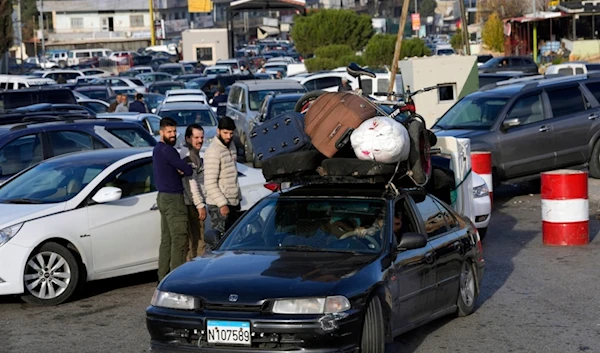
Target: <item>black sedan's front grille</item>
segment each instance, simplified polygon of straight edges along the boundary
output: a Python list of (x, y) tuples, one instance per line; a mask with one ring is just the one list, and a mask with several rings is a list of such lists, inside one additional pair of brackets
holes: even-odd
[(261, 312), (263, 309), (263, 305), (254, 305), (234, 304), (230, 304), (208, 303), (204, 303), (204, 310), (217, 311), (243, 312)]

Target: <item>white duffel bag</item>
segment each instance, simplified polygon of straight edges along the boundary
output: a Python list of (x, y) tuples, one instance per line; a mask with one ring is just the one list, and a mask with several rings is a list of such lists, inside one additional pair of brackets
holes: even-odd
[(407, 129), (400, 123), (391, 118), (382, 116), (378, 116), (364, 121), (358, 128), (353, 131), (350, 137), (351, 143), (357, 158), (361, 160), (370, 160), (385, 163), (395, 163), (407, 160), (409, 156), (410, 148), (410, 138)]

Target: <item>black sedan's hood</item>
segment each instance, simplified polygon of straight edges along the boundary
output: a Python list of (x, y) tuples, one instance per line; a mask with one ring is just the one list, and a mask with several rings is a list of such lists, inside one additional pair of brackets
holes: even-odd
[(283, 251), (285, 252), (221, 252), (209, 253), (179, 267), (162, 282), (159, 290), (201, 297), (210, 303), (228, 303), (230, 295), (238, 295), (237, 304), (256, 304), (265, 299), (273, 298), (321, 296), (329, 295), (339, 283), (352, 276), (374, 259), (376, 255), (359, 255), (348, 253)]

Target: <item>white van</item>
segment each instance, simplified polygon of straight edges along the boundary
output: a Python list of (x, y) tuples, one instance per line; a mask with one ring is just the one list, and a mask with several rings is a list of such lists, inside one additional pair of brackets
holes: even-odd
[(108, 57), (113, 51), (109, 49), (99, 48), (94, 49), (77, 49), (69, 51), (68, 58), (67, 62), (69, 66), (79, 65), (80, 61), (89, 59), (93, 57)]
[(48, 78), (29, 77), (25, 76), (11, 75), (0, 75), (0, 90), (13, 90), (32, 87), (50, 85), (56, 84), (55, 80)]
[(560, 75), (570, 75), (587, 74), (588, 71), (585, 63), (565, 63), (563, 64), (558, 64), (547, 67), (545, 71), (545, 75), (559, 74)]

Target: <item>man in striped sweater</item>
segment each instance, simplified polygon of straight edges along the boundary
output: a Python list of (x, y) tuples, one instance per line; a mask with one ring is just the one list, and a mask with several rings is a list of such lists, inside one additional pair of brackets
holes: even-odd
[(230, 117), (222, 117), (219, 121), (217, 132), (217, 136), (206, 150), (204, 157), (204, 180), (207, 197), (206, 202), (209, 214), (211, 218), (212, 228), (219, 231), (223, 235), (232, 224), (236, 221), (240, 214), (241, 191), (239, 186), (237, 166), (236, 165), (236, 150), (235, 146), (232, 142), (235, 129), (235, 123)]

